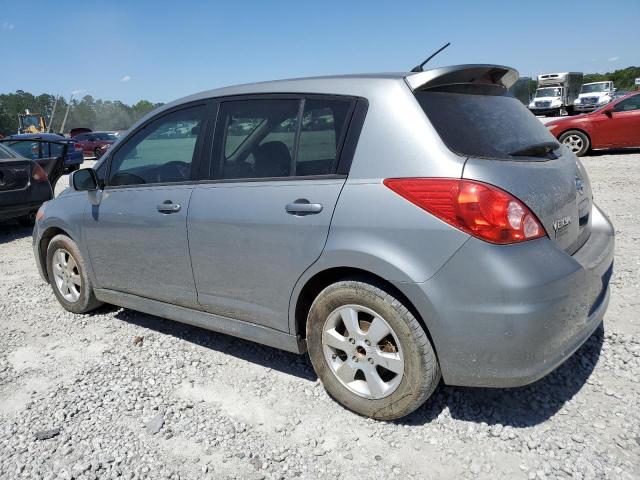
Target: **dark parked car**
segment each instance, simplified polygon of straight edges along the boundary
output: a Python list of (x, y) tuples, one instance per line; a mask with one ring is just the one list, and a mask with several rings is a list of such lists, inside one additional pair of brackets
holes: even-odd
[(35, 160), (46, 172), (52, 185), (55, 185), (56, 181), (62, 174), (77, 170), (84, 160), (79, 144), (58, 134), (19, 134), (9, 136), (1, 140), (0, 142), (14, 150), (24, 157), (31, 160)]
[(23, 224), (33, 224), (35, 213), (44, 202), (53, 198), (52, 188), (45, 170), (36, 162), (23, 157), (0, 143), (0, 220), (16, 218)]
[(106, 146), (107, 148), (117, 140), (117, 136), (111, 132), (92, 132), (88, 133), (80, 133), (71, 138), (82, 146), (82, 150), (85, 155), (93, 156), (99, 158), (105, 151), (104, 147)]
[(599, 149), (640, 147), (640, 92), (633, 92), (606, 105), (590, 113), (551, 121), (546, 125), (550, 132), (578, 156), (586, 155), (591, 149)]

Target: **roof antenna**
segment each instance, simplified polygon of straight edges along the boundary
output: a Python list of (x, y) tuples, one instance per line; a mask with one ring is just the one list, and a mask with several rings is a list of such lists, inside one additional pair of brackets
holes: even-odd
[(442, 51), (452, 44), (449, 41), (448, 43), (439, 49), (431, 55), (423, 62), (412, 69), (411, 72), (422, 72), (423, 70), (424, 65), (428, 63), (431, 59), (437, 55)]

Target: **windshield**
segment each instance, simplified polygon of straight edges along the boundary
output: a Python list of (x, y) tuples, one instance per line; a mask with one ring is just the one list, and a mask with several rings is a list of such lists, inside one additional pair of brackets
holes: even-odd
[(607, 84), (587, 84), (582, 86), (581, 93), (586, 93), (603, 92), (608, 91)]
[(562, 96), (562, 88), (560, 87), (551, 87), (549, 88), (539, 88), (536, 92), (536, 98), (545, 97), (558, 97)]
[(538, 147), (545, 152), (560, 147), (555, 139), (535, 116), (518, 100), (510, 96), (504, 88), (493, 85), (482, 85), (466, 84), (446, 86), (415, 93), (418, 101), (439, 135), (450, 150), (462, 156), (498, 159), (522, 159), (523, 152), (532, 151), (531, 156), (539, 156), (531, 147)]
[(39, 117), (35, 115), (26, 115), (21, 117), (22, 123), (22, 124), (24, 128), (32, 126), (35, 127), (39, 127), (40, 125), (39, 121)]
[(114, 134), (110, 133), (96, 133), (92, 134), (99, 140), (110, 141), (115, 141), (118, 139), (117, 138)]

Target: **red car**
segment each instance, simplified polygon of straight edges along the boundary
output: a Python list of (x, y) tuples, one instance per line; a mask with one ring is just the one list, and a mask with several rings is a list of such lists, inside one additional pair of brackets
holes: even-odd
[(111, 132), (88, 132), (86, 133), (80, 133), (72, 137), (77, 142), (82, 146), (83, 153), (86, 155), (98, 158), (106, 151), (105, 145), (107, 148), (117, 140), (117, 136)]
[(590, 113), (576, 116), (567, 117), (549, 122), (545, 125), (558, 140), (572, 150), (576, 155), (581, 156), (593, 149), (640, 147), (640, 91), (636, 91), (620, 98)]

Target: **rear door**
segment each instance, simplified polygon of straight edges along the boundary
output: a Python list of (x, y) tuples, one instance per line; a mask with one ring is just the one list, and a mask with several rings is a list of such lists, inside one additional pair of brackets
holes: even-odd
[(212, 162), (208, 174), (210, 181), (196, 186), (189, 209), (188, 228), (191, 255), (199, 302), (203, 309), (216, 314), (262, 325), (288, 332), (288, 309), (290, 296), (297, 279), (320, 256), (326, 240), (333, 211), (346, 176), (336, 174), (341, 150), (354, 103), (353, 99), (342, 97), (321, 97), (270, 96), (230, 99), (220, 103), (214, 136)]
[(468, 84), (464, 85), (447, 85), (416, 93), (419, 102), (443, 140), (452, 151), (467, 157), (462, 177), (495, 185), (514, 195), (526, 204), (542, 223), (549, 236), (561, 248), (570, 253), (574, 252), (587, 240), (590, 230), (590, 216), (592, 200), (590, 184), (586, 173), (578, 160), (568, 149), (561, 147), (541, 123), (517, 100), (506, 95), (506, 90), (498, 86)]
[[(127, 139), (110, 155), (105, 187), (98, 205), (89, 205), (85, 212), (83, 233), (99, 287), (132, 294), (169, 303), (192, 307), (198, 307), (189, 253), (186, 220), (192, 191), (199, 167), (198, 163), (201, 139), (201, 126), (206, 116), (206, 104), (195, 104), (164, 113), (153, 119)], [(179, 125), (186, 129), (186, 134), (176, 139), (163, 134)]]

